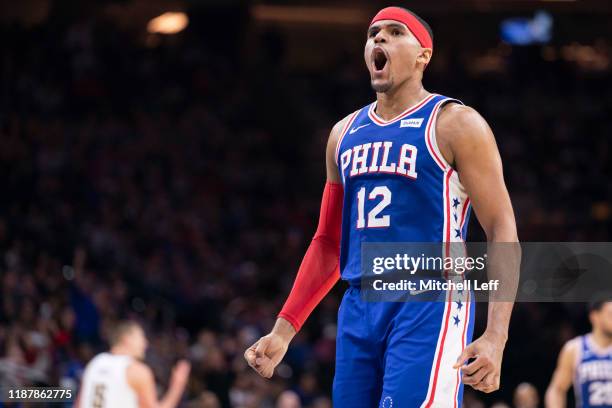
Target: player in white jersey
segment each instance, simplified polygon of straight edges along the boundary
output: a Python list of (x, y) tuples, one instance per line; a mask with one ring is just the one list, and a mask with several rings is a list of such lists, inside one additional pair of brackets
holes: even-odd
[(546, 408), (564, 408), (566, 404), (566, 394), (573, 382), (576, 406), (582, 408), (612, 408), (612, 301), (591, 303), (591, 310), (589, 316), (593, 329), (591, 333), (575, 338), (566, 343), (561, 352), (558, 360), (558, 364), (549, 387), (546, 393)]
[(190, 364), (186, 361), (180, 361), (173, 369), (168, 390), (162, 399), (158, 402), (153, 372), (143, 361), (148, 342), (143, 329), (137, 322), (127, 321), (121, 323), (115, 327), (110, 337), (111, 351), (99, 354), (90, 361), (85, 370), (79, 394), (75, 406), (81, 408), (172, 408), (177, 405), (186, 386), (190, 370)]

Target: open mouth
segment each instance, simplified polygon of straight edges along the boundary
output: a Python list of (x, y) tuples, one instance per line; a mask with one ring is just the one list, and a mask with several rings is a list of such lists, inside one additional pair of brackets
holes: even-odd
[(373, 55), (372, 53), (373, 59), (374, 67), (376, 71), (382, 71), (385, 67), (388, 61), (388, 58), (386, 54), (382, 48), (378, 47), (377, 47), (373, 49)]

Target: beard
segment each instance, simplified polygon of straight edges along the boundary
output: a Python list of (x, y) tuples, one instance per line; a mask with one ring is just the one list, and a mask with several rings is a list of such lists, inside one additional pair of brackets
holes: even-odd
[(375, 85), (374, 81), (371, 81), (371, 86), (374, 91), (378, 93), (384, 93), (391, 89), (393, 85), (393, 81), (389, 79), (389, 80), (386, 81), (382, 83), (376, 83)]

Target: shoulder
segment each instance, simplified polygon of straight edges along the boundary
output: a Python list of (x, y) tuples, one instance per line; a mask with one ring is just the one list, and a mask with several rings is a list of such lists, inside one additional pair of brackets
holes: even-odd
[(443, 105), (438, 115), (436, 123), (436, 134), (440, 137), (447, 137), (454, 140), (458, 139), (464, 141), (474, 140), (475, 141), (482, 140), (492, 136), (492, 133), (485, 119), (473, 108), (457, 103), (450, 102)]
[(583, 336), (578, 336), (566, 342), (563, 348), (570, 351), (570, 352), (574, 353), (580, 350), (582, 346), (583, 338)]
[(93, 364), (104, 359), (106, 355), (106, 353), (99, 353), (91, 358), (88, 363), (88, 366)]
[(87, 364), (85, 370), (91, 370), (93, 366), (94, 367), (105, 361), (108, 354), (106, 353), (102, 353), (95, 355)]
[(347, 126), (352, 122), (361, 109), (359, 109), (347, 115), (336, 123), (333, 127), (330, 133), (330, 138), (334, 137), (338, 139)]
[(338, 143), (340, 138), (342, 134), (354, 119), (361, 109), (359, 109), (346, 116), (340, 120), (333, 126), (328, 139), (327, 150), (329, 154), (335, 154)]
[(128, 366), (126, 372), (127, 379), (129, 384), (134, 388), (139, 388), (142, 384), (154, 382), (154, 378), (153, 373), (150, 367), (140, 361), (134, 360)]
[(569, 365), (574, 365), (578, 358), (581, 348), (582, 336), (578, 336), (566, 342), (562, 348), (560, 354), (559, 359), (566, 362)]
[(436, 141), (442, 154), (445, 158), (453, 167), (457, 166), (459, 160), (471, 162), (472, 158), (479, 157), (491, 157), (498, 156), (496, 142), (492, 132), (489, 126), (482, 116), (473, 108), (457, 103), (450, 102), (443, 105), (436, 119), (435, 128)]

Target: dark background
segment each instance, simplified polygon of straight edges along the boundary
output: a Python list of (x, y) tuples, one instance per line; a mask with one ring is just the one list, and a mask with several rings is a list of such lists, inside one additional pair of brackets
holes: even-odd
[[(328, 407), (333, 371), (336, 313), (343, 282), (321, 304), (293, 343), (273, 382), (261, 380), (242, 361), (243, 349), (269, 330), (291, 286), (297, 267), (314, 231), (325, 174), (324, 147), (332, 124), (374, 99), (362, 55), (367, 23), (384, 2), (288, 2), (107, 0), (98, 2), (34, 0), (0, 4), (0, 385), (62, 385), (76, 387), (86, 361), (105, 347), (106, 332), (122, 317), (141, 319), (152, 343), (147, 359), (164, 387), (174, 360), (189, 356), (194, 366), (186, 398), (193, 407), (272, 407), (283, 390), (297, 393), (304, 407)], [(426, 89), (458, 98), (477, 109), (489, 122), (498, 140), (522, 241), (609, 241), (611, 232), (610, 136), (612, 129), (612, 83), (610, 77), (611, 1), (454, 1), (403, 2), (427, 20), (434, 29), (435, 53), (424, 79)], [(466, 395), (466, 408), (489, 406), (498, 400), (511, 404), (515, 385), (528, 380), (543, 394), (563, 342), (589, 329), (584, 304), (517, 304), (504, 360), (501, 390), (491, 395)], [(554, 18), (553, 37), (547, 45), (512, 46), (500, 40), (499, 23), (507, 17), (532, 17), (536, 10), (546, 10)], [(186, 30), (174, 35), (148, 34), (147, 21), (166, 11), (184, 11), (190, 19)], [(470, 239), (483, 240), (482, 232), (473, 216)], [(487, 305), (481, 304), (476, 334), (483, 328)]]

